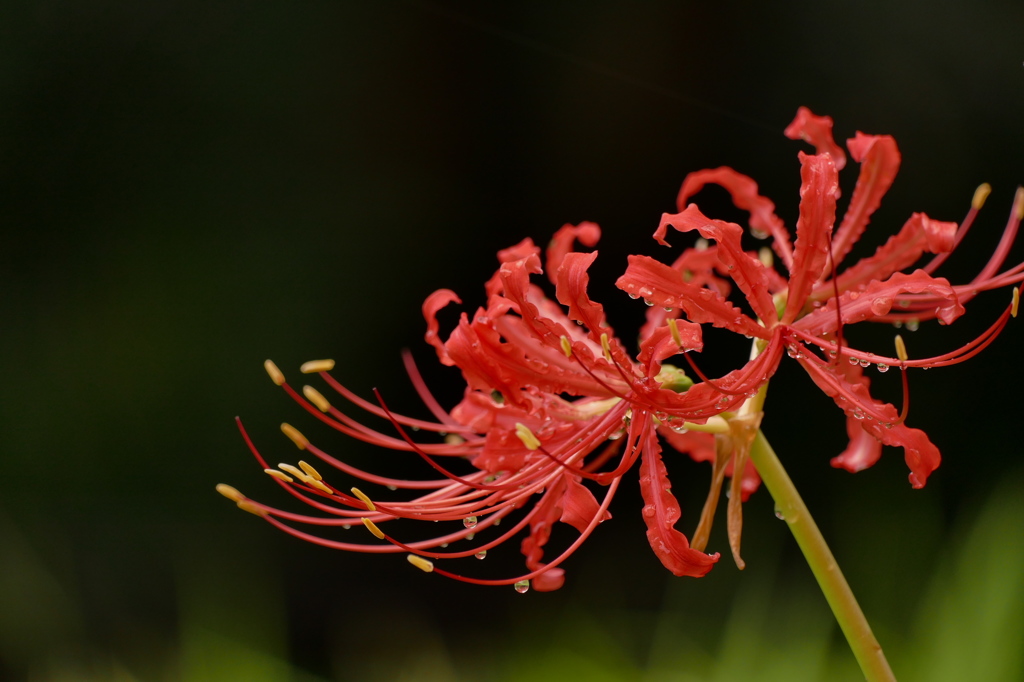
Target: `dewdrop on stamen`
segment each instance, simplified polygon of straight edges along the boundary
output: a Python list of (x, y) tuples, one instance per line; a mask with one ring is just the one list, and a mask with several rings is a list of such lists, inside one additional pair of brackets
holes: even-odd
[(264, 361), (264, 368), (274, 384), (279, 386), (285, 383), (285, 378), (283, 374), (272, 360), (268, 359)]
[(309, 443), (305, 436), (294, 427), (287, 423), (282, 423), (280, 427), (281, 431), (285, 435), (301, 450), (305, 450)]
[(362, 517), (361, 520), (364, 525), (373, 535), (379, 539), (385, 539), (385, 535), (373, 521), (366, 517)]
[(414, 554), (410, 554), (406, 556), (409, 563), (423, 571), (428, 573), (433, 571), (434, 567), (432, 562), (424, 558)]
[(303, 363), (300, 368), (300, 371), (305, 374), (324, 372), (332, 370), (335, 365), (335, 361), (332, 359), (324, 359), (322, 360), (314, 360)]
[(354, 486), (351, 491), (354, 496), (363, 502), (369, 512), (377, 511), (374, 504), (367, 495)]
[(304, 395), (308, 401), (312, 403), (322, 412), (327, 413), (331, 408), (331, 404), (321, 393), (311, 386), (305, 385), (302, 390)]

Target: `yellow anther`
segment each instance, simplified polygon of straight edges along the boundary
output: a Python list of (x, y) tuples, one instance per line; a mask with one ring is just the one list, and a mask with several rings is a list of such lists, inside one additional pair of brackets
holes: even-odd
[(533, 451), (538, 449), (541, 444), (539, 440), (528, 427), (521, 423), (515, 423), (516, 435), (522, 442), (527, 449)]
[(285, 378), (283, 374), (272, 360), (268, 359), (264, 361), (264, 367), (274, 384), (279, 386), (285, 383)]
[(294, 479), (286, 474), (278, 470), (270, 468), (266, 468), (268, 469), (264, 469), (265, 473), (273, 477), (288, 483), (294, 482)]
[(299, 467), (308, 475), (314, 479), (322, 482), (323, 478), (315, 468), (306, 462), (300, 460), (298, 463)]
[(464, 444), (466, 442), (464, 438), (456, 434), (449, 434), (444, 437), (445, 444), (452, 446), (456, 446)]
[(328, 486), (321, 481), (311, 477), (307, 477), (303, 482), (310, 486), (317, 489), (329, 495), (333, 495), (335, 493)]
[(243, 499), (237, 503), (238, 508), (261, 517), (265, 517), (267, 514), (263, 509), (247, 499)]
[(1012, 291), (1012, 295), (1011, 316), (1015, 318), (1017, 316), (1019, 304), (1020, 296), (1018, 287), (1014, 287)]
[(1015, 218), (1019, 220), (1024, 219), (1024, 187), (1018, 187), (1014, 198), (1013, 209)]
[(572, 354), (572, 346), (570, 340), (565, 336), (560, 336), (560, 342), (563, 353), (565, 354), (567, 358), (571, 358)]
[(987, 183), (981, 183), (975, 191), (971, 204), (972, 208), (976, 210), (981, 209), (991, 192), (991, 186)]
[(908, 356), (905, 344), (901, 336), (896, 334), (895, 339), (895, 345), (897, 356), (900, 360), (904, 362), (908, 360)]
[(604, 357), (608, 362), (612, 362), (612, 358), (609, 339), (607, 333), (602, 333), (600, 339)]
[(674, 318), (669, 318), (667, 323), (669, 328), (672, 339), (679, 348), (682, 349), (683, 345), (680, 333), (678, 329), (677, 320)]
[(376, 511), (376, 508), (374, 504), (370, 499), (370, 498), (357, 488), (353, 487), (351, 490), (352, 494), (359, 499), (364, 503), (368, 511)]
[(774, 255), (772, 250), (768, 247), (761, 247), (758, 252), (758, 259), (763, 265), (769, 268), (773, 267), (774, 263)]
[(432, 562), (424, 558), (414, 554), (410, 554), (406, 557), (409, 563), (423, 571), (428, 573), (433, 571), (434, 567)]
[(332, 359), (324, 359), (322, 360), (318, 360), (308, 361), (302, 364), (300, 368), (301, 372), (306, 374), (330, 371), (334, 368), (336, 362)]
[(282, 432), (301, 450), (305, 450), (309, 443), (303, 434), (288, 423), (282, 423), (280, 427)]
[(310, 478), (310, 477), (301, 470), (293, 465), (286, 463), (279, 463), (278, 468), (291, 475), (303, 482)]
[(375, 536), (379, 539), (385, 539), (385, 535), (378, 527), (375, 523), (368, 518), (362, 516), (361, 520), (365, 527)]
[(318, 391), (314, 388), (306, 384), (303, 388), (303, 393), (305, 397), (319, 409), (325, 413), (329, 411), (331, 407), (331, 405), (327, 399)]
[(229, 485), (220, 483), (216, 487), (216, 491), (225, 497), (235, 502), (240, 502), (247, 498), (235, 488)]

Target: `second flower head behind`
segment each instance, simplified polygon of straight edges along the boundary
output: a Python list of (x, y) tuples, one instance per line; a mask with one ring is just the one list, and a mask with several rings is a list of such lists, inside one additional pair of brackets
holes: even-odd
[[(747, 455), (761, 420), (766, 385), (785, 353), (799, 362), (815, 382), (846, 414), (850, 445), (832, 464), (855, 472), (875, 463), (884, 444), (903, 447), (913, 486), (921, 487), (940, 462), (939, 451), (922, 431), (905, 426), (906, 412), (870, 397), (864, 367), (891, 368), (909, 368), (947, 365), (971, 357), (995, 338), (1016, 311), (1017, 297), (984, 333), (963, 347), (935, 358), (909, 359), (898, 336), (896, 358), (855, 350), (843, 343), (842, 328), (861, 321), (915, 324), (933, 317), (948, 325), (962, 315), (964, 303), (983, 290), (1012, 285), (1024, 280), (1024, 265), (1002, 268), (1024, 212), (1024, 194), (1018, 189), (1009, 220), (991, 259), (971, 282), (957, 286), (933, 274), (971, 226), (989, 191), (980, 187), (961, 225), (914, 214), (874, 255), (841, 270), (839, 266), (863, 231), (898, 170), (900, 156), (892, 137), (857, 134), (847, 145), (861, 172), (844, 217), (835, 230), (838, 174), (847, 159), (832, 137), (832, 120), (801, 109), (785, 134), (814, 144), (817, 154), (801, 154), (801, 203), (794, 238), (752, 180), (727, 167), (688, 175), (679, 194), (679, 213), (664, 215), (654, 237), (664, 244), (668, 229), (699, 232), (700, 242), (669, 263), (634, 255), (616, 286), (650, 304), (634, 356), (609, 327), (602, 306), (588, 297), (588, 270), (598, 254), (577, 252), (574, 246), (595, 247), (601, 233), (594, 223), (563, 226), (543, 252), (529, 239), (498, 253), (500, 268), (485, 285), (486, 305), (462, 317), (445, 341), (439, 334), (438, 311), (461, 300), (450, 290), (437, 291), (425, 300), (426, 336), (442, 363), (460, 368), (467, 385), (463, 400), (448, 412), (432, 397), (407, 353), (406, 368), (433, 420), (420, 420), (391, 412), (378, 394), (373, 402), (357, 396), (331, 376), (332, 361), (304, 365), (351, 404), (391, 423), (387, 434), (348, 416), (310, 385), (296, 392), (273, 363), (266, 363), (271, 378), (320, 421), (356, 439), (419, 457), (432, 478), (409, 480), (374, 475), (332, 457), (287, 423), (281, 429), (298, 447), (340, 472), (325, 478), (308, 462), (272, 468), (242, 429), (243, 436), (259, 463), (286, 491), (318, 512), (314, 515), (287, 511), (253, 501), (229, 486), (217, 486), (221, 493), (289, 534), (327, 547), (371, 553), (406, 553), (414, 566), (462, 581), (545, 591), (563, 586), (563, 563), (609, 514), (609, 507), (623, 479), (637, 466), (648, 538), (655, 555), (674, 575), (704, 576), (720, 556), (704, 552), (725, 477), (731, 477), (728, 520), (730, 547), (740, 567), (741, 504), (760, 484)], [(681, 515), (662, 456), (663, 446), (712, 464), (711, 486), (692, 540), (675, 527)], [(754, 339), (752, 358), (741, 367), (719, 378), (706, 378), (688, 354), (703, 351), (701, 324), (727, 329)], [(519, 536), (527, 571), (508, 578), (478, 579), (441, 568), (438, 560), (477, 557)], [(709, 182), (725, 187), (738, 207), (750, 212), (750, 231), (770, 241), (773, 251), (744, 251), (741, 226), (705, 217), (689, 199)], [(436, 536), (407, 540), (400, 528), (386, 534), (382, 528), (400, 520), (455, 523)], [(295, 523), (326, 529), (356, 523), (368, 528), (367, 542), (338, 540), (300, 530)], [(553, 525), (562, 521), (580, 534), (555, 556), (544, 558)], [(370, 494), (334, 480), (337, 476), (389, 490)], [(555, 301), (531, 277), (546, 273), (555, 291)], [(691, 364), (690, 374), (664, 361), (680, 354)], [(934, 255), (922, 268), (904, 273), (927, 253)], [(735, 287), (743, 298), (739, 307), (729, 297)]]

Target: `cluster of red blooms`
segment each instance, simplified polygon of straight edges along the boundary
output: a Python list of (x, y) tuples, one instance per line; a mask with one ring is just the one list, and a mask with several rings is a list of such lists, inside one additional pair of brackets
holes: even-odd
[[(438, 310), (461, 300), (451, 290), (439, 290), (425, 300), (426, 337), (443, 364), (460, 368), (467, 384), (463, 401), (447, 412), (434, 400), (407, 354), (405, 367), (435, 422), (392, 413), (378, 396), (372, 403), (354, 394), (330, 376), (331, 360), (303, 365), (355, 406), (390, 421), (395, 434), (380, 433), (343, 413), (310, 385), (296, 392), (273, 363), (267, 361), (267, 373), (300, 405), (329, 426), (358, 440), (417, 455), (438, 473), (433, 480), (401, 480), (368, 473), (327, 455), (287, 423), (281, 427), (297, 446), (344, 474), (390, 490), (413, 491), (413, 500), (387, 501), (330, 485), (308, 462), (271, 468), (242, 429), (243, 436), (258, 461), (286, 491), (320, 513), (300, 514), (266, 506), (223, 484), (217, 490), (289, 534), (327, 547), (371, 553), (407, 553), (415, 566), (466, 582), (553, 591), (565, 582), (561, 564), (609, 515), (608, 508), (624, 476), (638, 465), (648, 539), (657, 557), (675, 575), (704, 576), (720, 556), (703, 552), (724, 479), (731, 476), (728, 516), (732, 549), (738, 563), (740, 505), (761, 482), (747, 455), (760, 421), (763, 389), (787, 353), (846, 414), (850, 446), (831, 463), (854, 472), (876, 463), (883, 444), (903, 448), (913, 487), (922, 487), (941, 457), (924, 432), (905, 425), (905, 411), (871, 397), (864, 368), (873, 365), (880, 371), (906, 368), (943, 366), (968, 359), (990, 343), (1016, 311), (1017, 298), (984, 334), (950, 354), (910, 360), (898, 336), (896, 358), (851, 349), (842, 341), (843, 326), (863, 321), (916, 324), (932, 318), (949, 325), (964, 312), (963, 304), (979, 292), (1024, 281), (1024, 264), (1002, 269), (1024, 212), (1024, 191), (1018, 189), (1009, 220), (992, 258), (971, 282), (957, 286), (933, 274), (970, 228), (990, 189), (981, 186), (963, 223), (941, 222), (916, 212), (875, 254), (841, 270), (839, 266), (863, 232), (897, 172), (901, 157), (891, 136), (857, 134), (846, 145), (861, 171), (844, 217), (834, 229), (839, 175), (847, 157), (832, 137), (832, 120), (802, 108), (784, 134), (813, 144), (816, 154), (801, 154), (801, 198), (794, 240), (753, 180), (727, 167), (691, 173), (682, 183), (677, 213), (664, 215), (653, 237), (664, 245), (668, 229), (698, 233), (701, 239), (669, 265), (645, 256), (631, 256), (617, 287), (649, 304), (635, 359), (607, 324), (602, 306), (588, 297), (588, 270), (598, 253), (574, 251), (575, 245), (596, 246), (600, 228), (588, 222), (559, 229), (544, 252), (529, 239), (499, 253), (500, 268), (486, 284), (487, 305), (462, 318), (444, 342), (439, 335)], [(712, 486), (692, 542), (675, 527), (681, 515), (662, 458), (663, 443), (695, 460), (712, 462)], [(485, 580), (458, 575), (434, 566), (436, 560), (477, 556), (524, 532), (525, 574), (505, 579)], [(689, 353), (701, 351), (703, 323), (753, 338), (753, 357), (740, 368), (712, 380), (698, 370)], [(705, 217), (689, 199), (709, 182), (727, 189), (737, 207), (750, 212), (749, 227), (756, 238), (770, 239), (771, 250), (744, 251), (741, 226)], [(458, 522), (457, 528), (432, 539), (404, 542), (379, 527), (397, 519)], [(379, 541), (339, 542), (298, 530), (292, 523), (319, 526), (364, 525)], [(580, 534), (558, 557), (543, 559), (553, 524), (560, 521), (574, 527)], [(470, 461), (472, 473), (456, 474), (440, 462), (452, 458)], [(690, 361), (695, 379), (663, 361), (678, 354)], [(530, 277), (545, 272), (554, 286), (556, 303)], [(412, 431), (437, 434), (431, 443), (413, 440)], [(904, 273), (926, 253), (935, 254), (922, 268)], [(729, 301), (734, 286), (743, 296), (745, 308)], [(514, 523), (498, 524), (518, 509)], [(780, 261), (789, 277), (774, 269)]]

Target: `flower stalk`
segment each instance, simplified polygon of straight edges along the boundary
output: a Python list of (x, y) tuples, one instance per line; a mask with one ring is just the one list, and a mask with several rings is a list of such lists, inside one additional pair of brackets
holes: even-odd
[(882, 649), (839, 566), (814, 520), (778, 457), (760, 429), (752, 445), (749, 455), (775, 503), (777, 512), (787, 523), (835, 616), (868, 682), (896, 681)]

